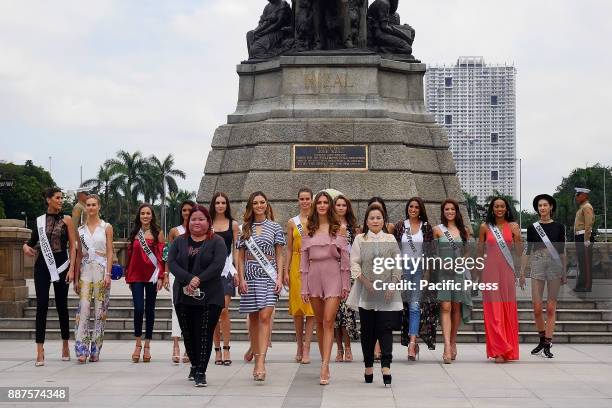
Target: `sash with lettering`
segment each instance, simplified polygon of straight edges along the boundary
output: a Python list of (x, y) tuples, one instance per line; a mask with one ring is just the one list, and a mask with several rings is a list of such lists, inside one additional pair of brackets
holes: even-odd
[(562, 266), (562, 262), (560, 256), (558, 252), (550, 240), (542, 226), (539, 222), (535, 222), (533, 225), (536, 231), (545, 245), (555, 262), (560, 266)]
[(149, 282), (156, 283), (158, 279), (159, 272), (159, 267), (157, 258), (149, 247), (144, 236), (144, 232), (141, 228), (137, 235), (137, 238), (144, 252), (147, 256), (152, 264), (154, 265), (155, 269)]
[(512, 254), (511, 254), (510, 250), (505, 241), (502, 234), (496, 225), (491, 224), (487, 225), (493, 234), (498, 245), (506, 261), (513, 271), (516, 273)]
[[(253, 238), (253, 235), (246, 240), (244, 240), (245, 245), (262, 268), (273, 282), (276, 282), (277, 274), (276, 270), (272, 264), (268, 259), (261, 249), (257, 244)], [(242, 235), (242, 225), (239, 226), (240, 232)]]
[[(438, 226), (445, 236), (449, 242), (452, 248), (455, 255), (460, 255), (457, 253), (459, 248), (452, 235), (445, 225), (443, 224), (438, 225)], [(471, 271), (467, 268), (463, 273), (465, 277), (465, 279), (469, 280), (473, 279), (471, 277)], [(467, 288), (464, 288), (465, 291), (468, 291)]]
[[(409, 245), (410, 249), (412, 253), (412, 258), (417, 258), (421, 256), (422, 255), (418, 253), (416, 246), (413, 241), (411, 232), (411, 228), (409, 220), (405, 220), (404, 223), (404, 234)], [(421, 223), (419, 227), (419, 231), (421, 229), (423, 224)]]
[(305, 231), (303, 226), (299, 215), (296, 216), (292, 218), (292, 220), (294, 223), (299, 233), (302, 237), (305, 235)]
[(69, 259), (59, 267), (57, 267), (55, 261), (51, 247), (46, 232), (46, 213), (37, 218), (36, 220), (39, 237), (40, 246), (43, 258), (46, 264), (51, 277), (51, 282), (60, 281), (59, 274), (65, 271), (69, 266)]
[(180, 225), (176, 227), (178, 234), (181, 235), (185, 234), (186, 230), (184, 226), (182, 225)]
[[(88, 228), (85, 223), (78, 228), (80, 242), (82, 246), (83, 252), (87, 253), (87, 259), (91, 262), (96, 262), (106, 268), (107, 264), (107, 258), (99, 255), (95, 250), (93, 246), (93, 243), (90, 238), (87, 237), (85, 233), (85, 228)], [(107, 224), (103, 221), (100, 222), (100, 227), (104, 229)]]

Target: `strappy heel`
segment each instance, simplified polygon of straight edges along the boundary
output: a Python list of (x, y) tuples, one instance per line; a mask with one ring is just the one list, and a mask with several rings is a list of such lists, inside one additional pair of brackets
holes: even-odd
[[(264, 368), (264, 371), (255, 371), (255, 369), (254, 368), (253, 374), (253, 378), (255, 382), (264, 382), (266, 379), (266, 372)], [(264, 357), (264, 362), (265, 360), (265, 353), (261, 354), (262, 353), (253, 353), (253, 355), (256, 359), (259, 356), (263, 355)]]
[(182, 362), (185, 364), (190, 363), (190, 359), (187, 353), (185, 351), (182, 358)]
[(173, 348), (172, 363), (177, 364), (181, 363), (180, 362), (180, 350), (178, 346), (178, 345)]
[(456, 360), (457, 356), (457, 348), (456, 344), (455, 344), (451, 346), (451, 360)]
[[(419, 360), (419, 353), (420, 351), (419, 344), (415, 342), (411, 342), (409, 343), (408, 356), (408, 360), (411, 361), (416, 361), (418, 358)], [(414, 344), (414, 355), (411, 355), (410, 352), (410, 345), (411, 345)]]
[(215, 358), (214, 364), (217, 365), (223, 365), (223, 361), (221, 352), (221, 347), (214, 347), (215, 354), (216, 353), (217, 353), (221, 354), (221, 359), (219, 359)]
[(245, 352), (244, 357), (244, 361), (246, 362), (250, 362), (252, 361), (254, 357), (254, 352), (253, 354), (252, 350), (250, 346), (249, 349)]
[(335, 362), (343, 362), (344, 360), (344, 351), (342, 348), (338, 348), (337, 350), (337, 354), (335, 360)]
[(43, 349), (42, 356), (42, 360), (39, 360), (37, 354), (37, 360), (36, 358), (35, 365), (36, 367), (40, 367), (45, 365), (45, 360), (44, 351)]
[(150, 350), (150, 347), (151, 346), (144, 346), (143, 358), (143, 362), (145, 363), (149, 363), (151, 360), (151, 358), (150, 351), (147, 355), (147, 350)]
[[(330, 380), (330, 374), (328, 374), (327, 378), (322, 378), (324, 377), (320, 376), (320, 385), (328, 385)], [(323, 361), (321, 364), (321, 368), (326, 367), (329, 371), (329, 362), (327, 361)]]
[[(232, 362), (232, 360), (231, 359), (227, 359), (223, 358), (222, 362), (224, 366), (231, 366)], [(231, 347), (229, 346), (224, 346), (222, 347), (224, 351), (229, 351)]]
[(351, 362), (353, 361), (353, 357), (351, 348), (349, 347), (345, 347), (344, 352), (344, 362)]
[[(142, 345), (136, 345), (135, 348), (134, 352), (131, 357), (133, 363), (138, 363), (140, 360), (140, 353), (142, 349)], [(138, 351), (138, 352), (135, 351), (139, 350)]]
[(451, 353), (447, 353), (446, 348), (445, 346), (445, 349), (443, 353), (442, 359), (444, 364), (451, 364), (452, 360), (452, 356)]

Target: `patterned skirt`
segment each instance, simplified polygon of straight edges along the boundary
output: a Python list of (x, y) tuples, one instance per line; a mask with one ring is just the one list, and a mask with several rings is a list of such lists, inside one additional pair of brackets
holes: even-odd
[(245, 278), (248, 288), (248, 292), (241, 295), (239, 311), (241, 313), (252, 313), (257, 312), (267, 307), (275, 307), (279, 296), (274, 292), (275, 284), (265, 272), (261, 271), (261, 273), (251, 274), (247, 274)]
[(349, 308), (346, 304), (344, 300), (342, 300), (338, 309), (336, 317), (335, 326), (336, 329), (345, 328), (351, 340), (359, 340), (359, 330), (357, 326), (356, 318), (357, 312)]

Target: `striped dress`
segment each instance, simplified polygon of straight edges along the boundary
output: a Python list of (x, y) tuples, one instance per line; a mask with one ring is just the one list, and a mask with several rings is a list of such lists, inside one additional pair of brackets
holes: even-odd
[[(241, 236), (236, 245), (237, 249), (245, 248), (245, 260), (244, 268), (245, 280), (248, 286), (248, 293), (241, 295), (239, 313), (253, 313), (267, 307), (274, 307), (278, 299), (278, 295), (274, 292), (276, 275), (272, 279), (263, 269), (251, 254)], [(277, 270), (275, 245), (285, 246), (286, 242), (281, 226), (277, 223), (267, 219), (259, 223), (253, 223), (252, 228), (253, 233), (252, 236), (261, 250), (268, 258)], [(254, 233), (259, 225), (262, 228), (260, 236)]]

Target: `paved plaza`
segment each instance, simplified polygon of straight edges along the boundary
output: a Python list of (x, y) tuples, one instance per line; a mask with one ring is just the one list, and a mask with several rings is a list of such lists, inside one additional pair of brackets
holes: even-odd
[(208, 373), (208, 388), (196, 388), (186, 378), (187, 366), (170, 364), (171, 342), (152, 343), (152, 363), (131, 363), (129, 359), (134, 343), (125, 341), (105, 341), (100, 362), (80, 365), (75, 361), (60, 362), (60, 343), (52, 340), (46, 343), (46, 366), (34, 367), (35, 345), (30, 341), (6, 341), (0, 342), (0, 386), (69, 386), (70, 404), (20, 403), (12, 406), (139, 407), (230, 407), (234, 408), (313, 407), (429, 407), (612, 407), (612, 345), (554, 345), (555, 359), (549, 360), (529, 355), (529, 346), (521, 346), (521, 361), (502, 365), (484, 361), (484, 344), (460, 344), (458, 360), (450, 366), (441, 364), (441, 348), (435, 351), (421, 350), (420, 362), (408, 362), (405, 357), (406, 348), (394, 345), (393, 388), (384, 388), (379, 370), (375, 370), (375, 383), (363, 384), (363, 369), (359, 344), (354, 344), (355, 363), (331, 363), (331, 384), (325, 387), (318, 385), (319, 361), (314, 347), (312, 365), (302, 365), (292, 362), (295, 350), (292, 343), (275, 343), (268, 353), (268, 378), (264, 385), (254, 383), (251, 376), (252, 366), (241, 358), (248, 344), (234, 341), (232, 348), (234, 363), (229, 367), (210, 365)]

